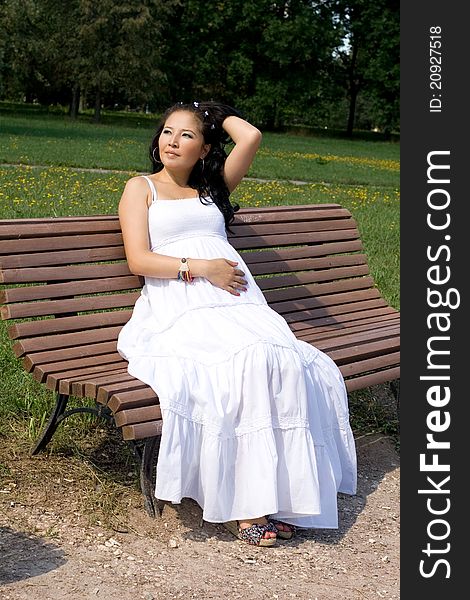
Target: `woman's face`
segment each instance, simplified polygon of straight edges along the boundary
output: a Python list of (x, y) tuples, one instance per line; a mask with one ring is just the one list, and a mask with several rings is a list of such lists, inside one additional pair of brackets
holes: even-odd
[(193, 113), (186, 111), (175, 111), (167, 119), (159, 138), (159, 149), (160, 159), (164, 166), (171, 170), (187, 170), (189, 173), (198, 160), (205, 157), (211, 146), (204, 143), (200, 122)]

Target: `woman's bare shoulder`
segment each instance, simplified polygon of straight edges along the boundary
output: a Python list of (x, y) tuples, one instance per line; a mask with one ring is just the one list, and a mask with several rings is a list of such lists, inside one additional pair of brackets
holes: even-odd
[(127, 180), (126, 184), (125, 185), (125, 189), (135, 190), (142, 189), (147, 189), (149, 188), (148, 183), (143, 175), (136, 175)]
[(120, 202), (120, 206), (135, 206), (135, 200), (140, 201), (141, 200), (148, 205), (151, 200), (151, 192), (148, 183), (143, 176), (138, 175), (130, 178), (126, 182)]

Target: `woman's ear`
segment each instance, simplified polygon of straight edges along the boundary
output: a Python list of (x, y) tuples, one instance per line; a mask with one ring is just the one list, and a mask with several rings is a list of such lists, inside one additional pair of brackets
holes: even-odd
[(205, 158), (210, 151), (211, 147), (211, 145), (210, 144), (206, 144), (202, 146), (204, 147), (203, 148), (202, 153), (200, 158), (203, 159)]

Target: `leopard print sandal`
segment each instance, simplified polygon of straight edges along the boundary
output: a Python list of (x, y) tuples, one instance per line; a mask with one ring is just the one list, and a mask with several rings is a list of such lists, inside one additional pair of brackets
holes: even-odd
[(265, 524), (254, 524), (246, 528), (241, 528), (238, 521), (230, 521), (225, 523), (224, 524), (225, 528), (233, 534), (237, 538), (251, 545), (266, 547), (270, 547), (276, 545), (276, 537), (268, 538), (264, 538), (265, 533), (268, 532), (278, 533), (278, 531), (272, 522), (269, 522)]
[[(295, 526), (272, 518), (268, 517), (268, 522), (273, 524), (277, 532), (277, 537), (282, 538), (280, 539), (288, 540), (292, 539), (295, 535), (297, 530)], [(290, 530), (280, 529), (279, 526), (286, 527)]]

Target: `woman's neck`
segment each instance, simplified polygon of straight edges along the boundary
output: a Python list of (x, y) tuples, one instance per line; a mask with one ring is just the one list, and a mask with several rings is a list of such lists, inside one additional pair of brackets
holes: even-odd
[(170, 172), (165, 168), (156, 175), (156, 180), (163, 184), (173, 185), (180, 188), (188, 188), (189, 173), (180, 173)]
[(197, 190), (189, 186), (186, 177), (177, 176), (165, 170), (162, 170), (154, 176), (155, 178), (155, 182), (158, 186), (158, 196), (167, 199), (174, 199), (191, 198), (198, 194)]

